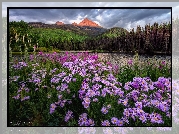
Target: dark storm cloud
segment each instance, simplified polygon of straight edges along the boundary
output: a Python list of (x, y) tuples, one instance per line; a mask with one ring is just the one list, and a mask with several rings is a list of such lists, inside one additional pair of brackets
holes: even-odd
[(93, 14), (94, 13), (94, 9), (63, 9), (10, 9), (9, 15), (11, 21), (11, 17), (15, 16), (20, 18), (22, 16), (26, 17), (26, 21), (33, 19), (34, 20), (36, 19), (43, 22), (47, 22), (48, 20), (57, 21), (64, 20), (65, 22), (69, 22), (70, 19), (76, 19), (76, 17), (80, 15), (81, 17), (85, 17), (87, 14), (87, 17)]
[[(169, 14), (167, 14), (171, 12), (171, 10), (163, 9), (125, 9), (127, 10), (122, 9), (120, 10), (116, 10), (113, 12), (111, 12), (109, 17), (104, 15), (104, 18), (102, 24), (106, 27), (110, 27), (119, 23), (120, 25), (120, 27), (126, 27), (127, 23), (131, 22), (132, 23), (143, 20), (144, 21), (154, 20), (154, 18), (159, 18), (155, 20), (158, 22), (165, 21), (170, 21), (171, 19), (171, 15)], [(160, 18), (161, 16), (166, 17), (168, 17), (164, 20), (161, 20)], [(149, 21), (148, 23), (150, 23)]]
[(10, 19), (10, 21), (18, 21), (23, 20), (27, 22), (35, 21), (47, 23), (54, 23), (57, 21), (61, 21), (67, 24), (71, 23), (71, 20), (75, 20), (80, 19), (81, 21), (86, 17), (93, 21), (97, 22), (102, 26), (106, 28), (110, 28), (115, 26), (119, 27), (128, 28), (128, 29), (132, 27), (132, 26), (137, 27), (135, 26), (139, 24), (144, 25), (150, 23), (154, 23), (154, 20), (159, 23), (165, 21), (169, 22), (171, 19), (171, 10), (169, 9), (99, 9), (101, 10), (95, 9), (10, 9), (9, 15)]

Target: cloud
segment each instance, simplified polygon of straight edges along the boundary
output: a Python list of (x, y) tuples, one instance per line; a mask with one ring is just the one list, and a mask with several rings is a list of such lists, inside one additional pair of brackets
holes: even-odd
[[(70, 24), (74, 22), (78, 23), (84, 19), (86, 17), (102, 26), (103, 27), (107, 28), (116, 27), (122, 27), (127, 29), (128, 30), (132, 28), (136, 28), (137, 25), (145, 26), (145, 24), (152, 24), (155, 22), (169, 22), (171, 19), (171, 14), (170, 10), (164, 9), (99, 9), (46, 9), (48, 10), (42, 9), (11, 9), (10, 12), (10, 21), (18, 21), (23, 20), (27, 22), (39, 21), (51, 24), (55, 23), (57, 21), (62, 21), (65, 23)], [(173, 6), (173, 13), (174, 13), (173, 17), (177, 16), (177, 15), (179, 11), (179, 3), (161, 2), (163, 3), (157, 2), (144, 2), (114, 2), (116, 3), (108, 2), (86, 2), (88, 3), (82, 2), (73, 2), (69, 3), (63, 2), (45, 2), (47, 3), (39, 2), (27, 2), (11, 3), (3, 2), (2, 5), (2, 14), (5, 14), (6, 7), (15, 6), (13, 5), (23, 6), (27, 7), (27, 5), (31, 7), (38, 6), (46, 7), (48, 6), (53, 7), (53, 6), (57, 7), (57, 5), (69, 7), (75, 6), (80, 7), (88, 6), (89, 7), (95, 7), (93, 6), (100, 7), (111, 7), (118, 6), (123, 7), (127, 6), (128, 7), (136, 6), (140, 7), (147, 6), (153, 7), (151, 6), (156, 6), (158, 7), (162, 5), (164, 7)]]

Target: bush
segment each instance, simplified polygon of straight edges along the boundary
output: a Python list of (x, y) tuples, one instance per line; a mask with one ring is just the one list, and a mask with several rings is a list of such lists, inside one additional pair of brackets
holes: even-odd
[(12, 52), (20, 52), (20, 48), (18, 47), (14, 47), (13, 49), (12, 47)]
[(28, 47), (28, 52), (33, 52), (34, 51), (34, 47), (33, 46), (29, 46), (31, 47)]
[(55, 52), (59, 53), (61, 51), (57, 49), (54, 49), (50, 52)]
[(36, 49), (36, 52), (48, 52), (47, 48), (43, 47), (40, 47)]

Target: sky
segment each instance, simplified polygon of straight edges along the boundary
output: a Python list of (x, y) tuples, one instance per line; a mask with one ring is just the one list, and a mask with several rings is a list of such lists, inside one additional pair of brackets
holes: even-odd
[[(26, 22), (41, 22), (49, 24), (55, 24), (55, 22), (60, 21), (61, 21), (66, 24), (70, 24), (74, 22), (79, 23), (85, 18), (87, 18), (95, 22), (101, 26), (105, 28), (120, 27), (124, 28), (128, 30), (134, 28), (134, 29), (139, 25), (143, 27), (147, 24), (152, 24), (155, 22), (162, 23), (171, 21), (171, 10), (169, 9), (10, 9), (9, 16), (9, 20), (12, 21), (18, 21), (22, 20)], [(119, 2), (115, 4), (108, 2), (99, 2), (83, 3), (79, 4), (77, 3), (73, 3), (69, 4), (61, 2), (62, 4), (60, 4), (67, 7), (76, 6), (78, 7), (82, 6), (95, 7), (93, 6), (100, 7), (104, 7), (102, 6), (108, 7), (115, 6), (119, 5), (123, 7), (130, 7), (135, 4), (139, 7), (144, 7), (148, 6), (151, 7), (155, 5), (156, 6), (161, 6), (161, 3), (157, 2), (145, 2), (141, 2), (137, 4), (133, 2), (126, 3), (124, 2)], [(179, 12), (179, 1), (176, 5), (176, 3), (163, 3), (162, 6), (173, 7), (173, 11), (172, 17), (176, 18)], [(2, 3), (2, 16), (7, 14), (7, 11), (6, 7), (14, 6), (14, 2), (10, 3), (5, 2), (7, 3)], [(46, 7), (48, 6), (53, 7), (57, 7), (57, 2), (46, 3), (41, 4), (43, 3), (38, 2), (35, 6), (41, 6)], [(16, 1), (16, 5), (24, 7), (30, 6), (34, 6), (34, 2), (27, 4), (21, 2), (18, 5)]]

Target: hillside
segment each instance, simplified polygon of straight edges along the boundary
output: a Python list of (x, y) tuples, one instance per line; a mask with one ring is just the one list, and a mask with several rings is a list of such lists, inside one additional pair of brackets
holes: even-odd
[(97, 36), (99, 37), (96, 38), (103, 37), (110, 37), (108, 38), (120, 37), (121, 35), (125, 35), (129, 33), (126, 29), (118, 27), (114, 27), (112, 28), (107, 30), (103, 33)]
[(94, 36), (96, 36), (105, 32), (107, 29), (100, 26), (94, 22), (86, 18), (83, 20), (78, 24), (74, 22), (75, 23), (69, 24), (65, 24), (62, 22), (58, 21), (54, 24), (47, 24), (40, 22), (29, 22), (28, 25), (35, 28), (45, 28), (60, 29), (73, 32), (81, 35)]

